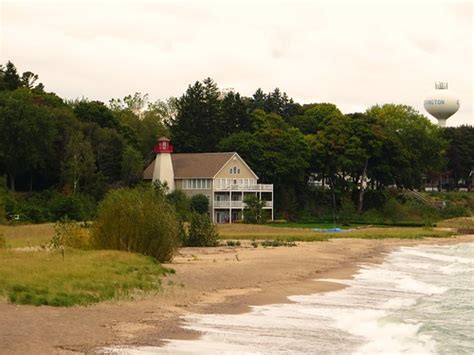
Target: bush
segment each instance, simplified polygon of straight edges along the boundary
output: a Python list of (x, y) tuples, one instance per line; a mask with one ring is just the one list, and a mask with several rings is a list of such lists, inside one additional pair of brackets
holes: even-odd
[(209, 210), (209, 201), (207, 197), (202, 194), (198, 194), (191, 197), (191, 207), (192, 211), (201, 214), (206, 214)]
[(341, 222), (347, 222), (353, 220), (357, 213), (356, 208), (352, 200), (349, 196), (343, 196), (341, 199), (340, 205), (341, 205), (339, 210), (338, 213), (339, 218)]
[(92, 234), (95, 245), (99, 248), (130, 251), (152, 256), (163, 263), (171, 260), (179, 244), (179, 223), (174, 209), (166, 200), (164, 193), (147, 187), (132, 189), (119, 189), (110, 191), (100, 205), (97, 219), (94, 225)]
[(50, 201), (50, 210), (52, 219), (56, 221), (65, 218), (78, 221), (83, 221), (95, 218), (96, 209), (96, 205), (93, 199), (87, 196), (81, 195), (69, 195), (55, 194)]
[(53, 248), (57, 248), (66, 246), (77, 249), (81, 249), (85, 250), (92, 249), (93, 245), (91, 235), (89, 229), (82, 227), (76, 222), (71, 221), (67, 219), (59, 221), (55, 224), (55, 234), (49, 244)]
[(441, 212), (442, 217), (448, 219), (448, 218), (461, 217), (467, 217), (471, 215), (470, 211), (466, 208), (462, 206), (453, 204), (449, 202), (448, 203), (445, 208), (442, 209)]
[(191, 221), (189, 229), (189, 234), (186, 240), (185, 246), (200, 247), (211, 247), (217, 245), (219, 236), (217, 230), (216, 226), (212, 223), (207, 215), (203, 214), (194, 213), (191, 218)]

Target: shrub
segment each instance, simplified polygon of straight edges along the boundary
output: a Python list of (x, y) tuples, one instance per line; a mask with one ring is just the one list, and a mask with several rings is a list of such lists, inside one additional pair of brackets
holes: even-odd
[(148, 186), (134, 189), (119, 189), (110, 191), (100, 205), (97, 219), (93, 227), (93, 240), (98, 248), (122, 250), (141, 253), (152, 256), (162, 262), (170, 261), (180, 243), (179, 238), (179, 223), (173, 207), (167, 202), (163, 191), (153, 189)]
[(298, 245), (294, 242), (290, 241), (291, 242), (280, 240), (265, 240), (260, 242), (260, 244), (264, 247), (277, 247), (281, 246), (290, 247), (296, 246)]
[(441, 210), (441, 214), (443, 218), (465, 217), (467, 217), (471, 215), (470, 211), (466, 208), (462, 206), (453, 204), (448, 202), (447, 206)]
[(198, 194), (191, 197), (191, 207), (192, 211), (201, 214), (205, 214), (208, 212), (209, 208), (209, 201), (207, 197), (202, 194)]
[(66, 218), (78, 221), (82, 221), (94, 218), (96, 210), (96, 205), (93, 199), (84, 195), (71, 195), (55, 194), (50, 201), (50, 210), (53, 220), (59, 220)]
[(227, 246), (231, 246), (229, 247), (237, 246), (241, 246), (241, 242), (239, 241), (229, 240), (224, 244), (222, 245)]
[(203, 214), (194, 213), (191, 218), (191, 221), (189, 229), (189, 234), (186, 240), (185, 246), (202, 247), (209, 247), (216, 246), (219, 238), (216, 226), (212, 223), (207, 215)]
[(349, 196), (343, 196), (341, 199), (340, 205), (341, 205), (338, 213), (339, 215), (339, 219), (344, 222), (350, 221), (353, 220), (356, 214), (356, 209), (354, 204), (352, 200)]
[(82, 227), (76, 222), (65, 219), (64, 220), (58, 221), (55, 225), (55, 233), (49, 244), (52, 248), (57, 248), (65, 246), (77, 249), (81, 249), (85, 250), (92, 249), (93, 245), (92, 240), (89, 229)]

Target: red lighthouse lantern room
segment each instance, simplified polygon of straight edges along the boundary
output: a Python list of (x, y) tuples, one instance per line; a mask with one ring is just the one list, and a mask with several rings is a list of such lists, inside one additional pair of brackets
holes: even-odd
[(167, 137), (162, 137), (158, 139), (158, 144), (153, 148), (153, 152), (157, 154), (162, 153), (173, 153), (173, 147), (170, 141)]

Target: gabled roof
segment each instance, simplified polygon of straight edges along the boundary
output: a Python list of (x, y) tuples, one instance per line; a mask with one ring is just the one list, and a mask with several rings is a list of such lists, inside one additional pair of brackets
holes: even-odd
[[(213, 178), (236, 153), (234, 152), (224, 152), (220, 153), (175, 153), (171, 155), (175, 179), (188, 178)], [(146, 180), (152, 180), (154, 168), (155, 160), (144, 170), (143, 177)]]

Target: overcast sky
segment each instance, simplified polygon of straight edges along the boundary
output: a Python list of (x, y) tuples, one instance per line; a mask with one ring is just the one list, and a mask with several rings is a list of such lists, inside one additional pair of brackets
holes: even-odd
[(105, 101), (136, 92), (149, 93), (151, 100), (181, 95), (191, 83), (211, 76), (221, 88), (232, 88), (244, 95), (251, 96), (259, 86), (266, 92), (278, 87), (299, 103), (330, 102), (335, 104), (344, 112), (362, 111), (373, 104), (398, 103), (411, 105), (424, 113), (423, 100), (434, 87), (434, 81), (448, 81), (450, 89), (460, 98), (461, 107), (458, 113), (448, 120), (448, 126), (473, 123), (473, 1), (379, 1), (375, 2), (321, 1), (149, 1), (57, 2), (37, 1), (15, 2), (1, 0), (0, 39), (0, 62), (12, 61), (21, 72), (29, 70), (39, 74), (48, 91), (53, 91), (65, 98), (85, 97)]

